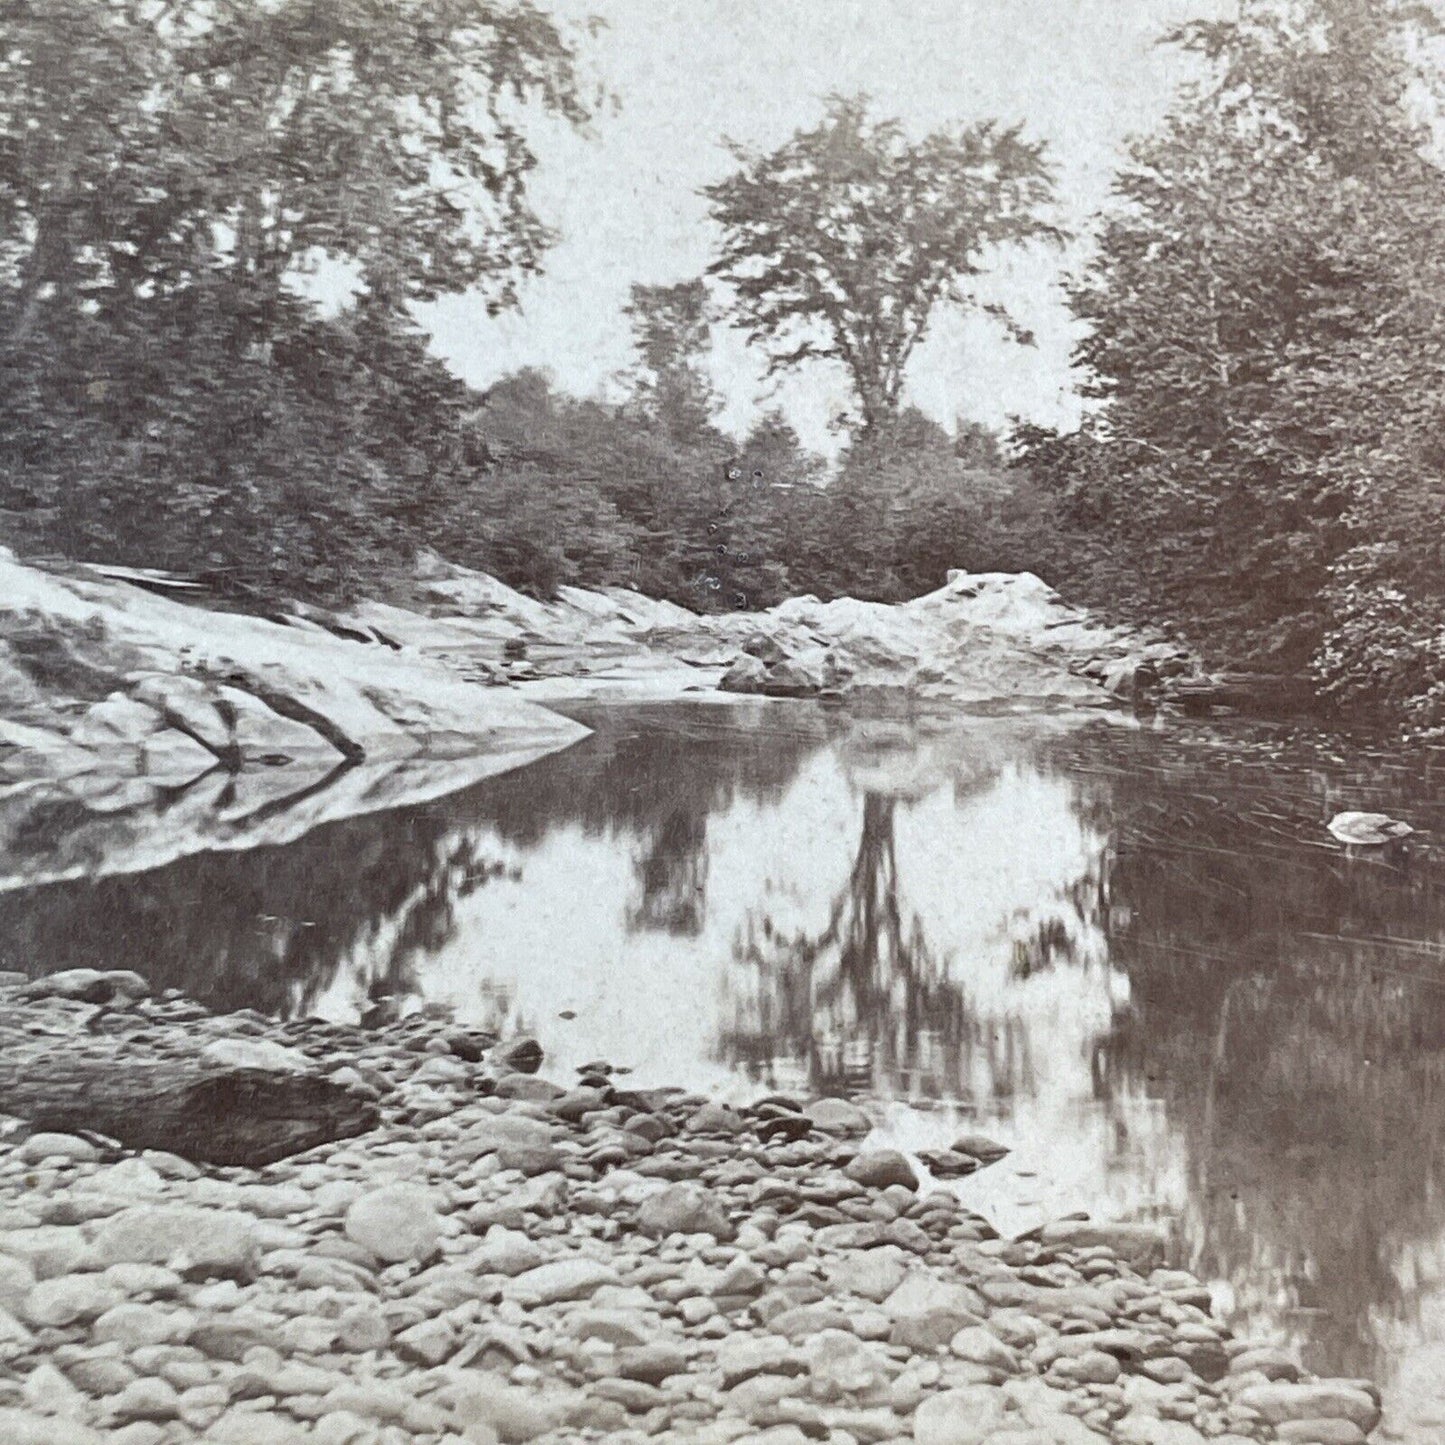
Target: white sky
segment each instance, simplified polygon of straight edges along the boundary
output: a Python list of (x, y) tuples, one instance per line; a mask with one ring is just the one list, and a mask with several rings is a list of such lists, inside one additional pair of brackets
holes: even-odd
[[(1081, 227), (1104, 199), (1123, 137), (1153, 125), (1183, 73), (1180, 58), (1151, 44), (1172, 23), (1219, 7), (1223, 0), (549, 0), (564, 19), (599, 14), (608, 27), (584, 47), (592, 73), (617, 95), (619, 109), (599, 116), (586, 137), (550, 125), (537, 134), (536, 204), (562, 238), (548, 258), (546, 275), (526, 289), (523, 310), (493, 321), (473, 299), (452, 297), (427, 311), (438, 350), (469, 382), (481, 386), (523, 366), (543, 366), (570, 392), (596, 394), (631, 360), (628, 327), (620, 312), (632, 282), (669, 283), (701, 274), (715, 239), (697, 188), (724, 175), (730, 163), (719, 136), (770, 148), (818, 118), (824, 94), (867, 90), (881, 113), (899, 116), (915, 131), (989, 116), (1023, 121), (1053, 149), (1065, 224)], [(1067, 369), (1072, 333), (1056, 282), (1067, 255), (1023, 259), (997, 285), (1038, 339), (1037, 348), (1021, 350), (1002, 339), (991, 322), (941, 318), (910, 372), (911, 398), (946, 424), (957, 415), (999, 424), (1012, 412), (1049, 422), (1077, 414)], [(849, 396), (841, 378), (823, 366), (782, 385), (775, 397), (812, 445), (825, 446), (827, 423)], [(757, 359), (734, 333), (720, 338), (714, 368), (727, 404), (724, 423), (742, 429), (769, 395)]]

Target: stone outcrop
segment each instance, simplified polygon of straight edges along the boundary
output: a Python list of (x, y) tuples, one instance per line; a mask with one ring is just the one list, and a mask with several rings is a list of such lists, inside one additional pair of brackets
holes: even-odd
[(33, 568), (0, 551), (0, 778), (19, 781), (99, 772), (180, 783), (215, 766), (342, 765), (537, 745), (563, 746), (586, 730), (508, 692), (482, 688), (414, 650), (350, 639), (319, 628), (289, 626), (264, 618), (196, 607), (79, 568)]

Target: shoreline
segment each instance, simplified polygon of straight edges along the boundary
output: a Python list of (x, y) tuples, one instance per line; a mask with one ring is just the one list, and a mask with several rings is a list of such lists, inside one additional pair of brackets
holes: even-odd
[(943, 1188), (924, 1192), (913, 1159), (869, 1143), (872, 1120), (854, 1101), (769, 1096), (738, 1110), (680, 1090), (635, 1091), (601, 1059), (574, 1080), (551, 1080), (535, 1041), (495, 1039), (425, 1012), (379, 1029), (224, 1014), (100, 973), (71, 999), (10, 979), (0, 983), (0, 1017), (14, 1068), (16, 1050), (206, 1056), (213, 1066), (325, 1077), (375, 1107), (376, 1127), (256, 1169), (210, 1165), (7, 1121), (0, 1132), (0, 1436), (19, 1445), (289, 1445), (454, 1445), (498, 1440), (913, 1441), (918, 1445), (1194, 1445), (1201, 1440), (1358, 1445), (1379, 1420), (1378, 1392), (1362, 1381), (1311, 1381), (1283, 1351), (1235, 1339), (1209, 1312), (1208, 1291), (1189, 1273), (1163, 1267), (1164, 1239), (1154, 1227), (1065, 1219), (1010, 1241)]

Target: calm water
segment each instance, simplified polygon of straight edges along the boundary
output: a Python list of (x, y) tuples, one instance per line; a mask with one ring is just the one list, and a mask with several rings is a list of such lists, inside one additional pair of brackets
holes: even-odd
[[(465, 1019), (538, 1034), (558, 1075), (598, 1055), (633, 1070), (635, 1080), (747, 1091), (762, 1085), (855, 1091), (884, 1100), (888, 1133), (908, 1146), (946, 1144), (964, 1120), (1018, 1147), (961, 1189), (1009, 1229), (1070, 1209), (1176, 1221), (1182, 1260), (1211, 1281), (1239, 1324), (1297, 1343), (1319, 1371), (1372, 1375), (1412, 1391), (1439, 1388), (1445, 1339), (1445, 774), (1427, 759), (1355, 756), (1265, 733), (1143, 729), (1108, 720), (980, 719), (927, 731), (850, 723), (803, 706), (591, 711), (597, 734), (568, 751), (428, 805), (327, 825), (283, 846), (194, 856), (155, 871), (0, 892), (0, 966), (38, 972), (98, 959), (219, 1005), (354, 1018), (381, 999), (446, 1001)], [(1387, 810), (1433, 832), (1406, 857), (1345, 856), (1321, 825), (1344, 807)]]

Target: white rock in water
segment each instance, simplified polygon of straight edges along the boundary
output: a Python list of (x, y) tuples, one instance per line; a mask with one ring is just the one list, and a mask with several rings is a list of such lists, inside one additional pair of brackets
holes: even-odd
[(1293, 1421), (1347, 1420), (1367, 1434), (1379, 1423), (1380, 1411), (1372, 1398), (1350, 1381), (1324, 1379), (1305, 1383), (1272, 1382), (1247, 1388), (1237, 1396), (1236, 1403), (1255, 1411), (1271, 1424), (1278, 1425)]
[(846, 1100), (827, 1096), (807, 1104), (803, 1112), (816, 1128), (823, 1132), (838, 1135), (860, 1135), (868, 1133), (872, 1127), (872, 1121), (862, 1109)]
[(1327, 826), (1329, 833), (1346, 844), (1363, 845), (1380, 845), (1411, 835), (1415, 830), (1408, 824), (1381, 813), (1357, 812), (1346, 811), (1335, 815)]
[(275, 1073), (307, 1073), (316, 1068), (312, 1060), (302, 1052), (267, 1040), (236, 1038), (214, 1040), (201, 1050), (200, 1057), (203, 1062), (222, 1067), (260, 1070)]
[(360, 1197), (347, 1210), (344, 1226), (347, 1236), (379, 1259), (389, 1262), (427, 1259), (438, 1250), (443, 1223), (433, 1207), (431, 1194), (421, 1186), (402, 1183), (382, 1187)]

